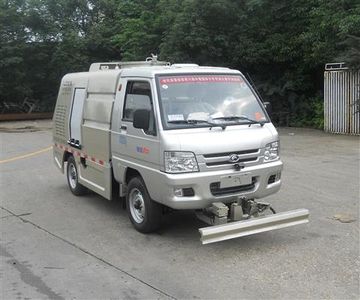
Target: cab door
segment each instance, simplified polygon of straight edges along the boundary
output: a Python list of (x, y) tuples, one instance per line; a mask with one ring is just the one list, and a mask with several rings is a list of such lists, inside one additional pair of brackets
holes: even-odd
[[(116, 117), (118, 121), (113, 123), (112, 138), (112, 158), (115, 177), (120, 183), (124, 182), (124, 178), (127, 166), (139, 171), (146, 183), (147, 179), (151, 176), (153, 171), (159, 170), (159, 166), (160, 152), (158, 130), (156, 123), (156, 118), (154, 106), (154, 95), (151, 79), (122, 78), (121, 83), (123, 92), (118, 95), (117, 100), (117, 109), (115, 109), (113, 119)], [(133, 116), (136, 109), (146, 109), (150, 111), (149, 130), (145, 131), (141, 129), (134, 128), (133, 123)]]

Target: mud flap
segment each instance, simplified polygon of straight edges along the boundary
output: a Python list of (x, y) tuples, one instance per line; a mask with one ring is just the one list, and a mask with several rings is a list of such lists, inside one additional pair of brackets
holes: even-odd
[(246, 220), (202, 228), (199, 229), (202, 244), (207, 244), (226, 240), (259, 233), (307, 223), (309, 222), (309, 211), (306, 209), (298, 209), (290, 211), (279, 213), (273, 215), (254, 218)]

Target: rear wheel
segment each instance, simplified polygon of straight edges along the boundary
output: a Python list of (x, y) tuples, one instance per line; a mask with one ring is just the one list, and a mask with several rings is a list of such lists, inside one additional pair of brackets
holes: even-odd
[(126, 204), (127, 210), (130, 220), (137, 231), (144, 233), (149, 233), (154, 231), (160, 227), (162, 214), (162, 206), (151, 199), (148, 193), (144, 182), (141, 177), (135, 177), (130, 180), (128, 186), (126, 198)]
[(72, 156), (71, 155), (68, 159), (67, 164), (67, 179), (69, 187), (72, 193), (77, 196), (84, 195), (86, 192), (86, 188), (79, 183), (78, 180), (78, 172), (74, 157)]

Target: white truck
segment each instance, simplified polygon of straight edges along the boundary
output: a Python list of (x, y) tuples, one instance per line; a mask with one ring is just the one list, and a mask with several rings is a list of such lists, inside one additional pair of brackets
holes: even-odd
[(257, 200), (277, 192), (281, 184), (282, 163), (279, 156), (279, 136), (269, 117), (264, 105), (240, 71), (227, 68), (203, 67), (193, 64), (169, 64), (152, 57), (143, 62), (127, 62), (93, 63), (88, 72), (67, 74), (62, 78), (53, 119), (53, 153), (55, 163), (62, 172), (66, 172), (69, 188), (74, 195), (82, 195), (89, 189), (108, 199), (125, 198), (128, 215), (134, 227), (145, 234), (160, 227), (162, 215), (171, 209), (178, 210), (194, 210), (197, 216), (211, 226), (199, 229), (202, 243), (205, 244), (308, 222), (308, 210), (302, 209), (276, 214), (269, 204)]

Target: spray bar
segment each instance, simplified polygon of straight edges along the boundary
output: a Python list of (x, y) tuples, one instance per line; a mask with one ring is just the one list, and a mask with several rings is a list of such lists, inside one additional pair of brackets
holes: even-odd
[(202, 244), (207, 244), (221, 241), (240, 237), (287, 227), (308, 223), (309, 213), (308, 209), (298, 209), (290, 211), (279, 213), (273, 215), (261, 217), (219, 225), (202, 228), (199, 229)]

